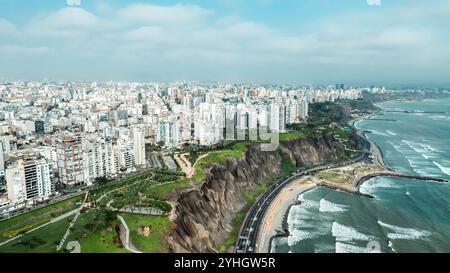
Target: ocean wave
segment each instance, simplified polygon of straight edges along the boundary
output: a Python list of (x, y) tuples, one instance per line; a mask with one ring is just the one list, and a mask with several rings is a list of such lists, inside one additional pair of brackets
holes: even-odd
[(447, 116), (439, 115), (433, 115), (431, 116), (430, 117), (430, 118), (437, 121), (440, 120), (448, 120), (448, 117)]
[(360, 192), (367, 194), (371, 194), (373, 195), (377, 189), (398, 189), (402, 188), (402, 186), (398, 184), (390, 178), (388, 177), (377, 177), (363, 183), (360, 187)]
[(332, 236), (336, 238), (336, 240), (342, 242), (356, 240), (366, 241), (370, 241), (371, 237), (356, 230), (355, 228), (346, 226), (338, 223), (337, 222), (333, 222), (332, 227)]
[(389, 248), (394, 252), (395, 252), (397, 251), (393, 248), (393, 244), (391, 240), (389, 240), (388, 243)]
[(443, 166), (437, 162), (433, 161), (433, 162), (441, 171), (447, 175), (450, 175), (450, 167), (447, 167)]
[(356, 246), (351, 244), (339, 242), (336, 242), (335, 245), (335, 252), (338, 253), (369, 253), (369, 252), (368, 248), (364, 247)]
[(411, 149), (422, 156), (423, 158), (427, 160), (431, 158), (435, 157), (435, 154), (432, 152), (436, 150), (431, 147), (431, 146), (420, 143), (412, 142), (413, 141), (402, 140), (403, 144), (404, 143)]
[(310, 208), (319, 207), (319, 202), (314, 200), (306, 199), (305, 198), (304, 193), (303, 193), (299, 195), (297, 199), (300, 203), (301, 204), (297, 206), (299, 206), (307, 208)]
[(383, 132), (376, 130), (370, 130), (371, 133), (372, 131), (372, 133), (377, 135), (386, 136), (386, 137), (389, 136), (389, 135)]
[(400, 227), (393, 225), (387, 224), (381, 221), (377, 221), (379, 225), (384, 227), (393, 232), (387, 233), (387, 237), (392, 240), (398, 239), (415, 240), (423, 238), (428, 236), (431, 235), (431, 232), (424, 230), (416, 230), (418, 229)]
[(425, 149), (430, 151), (435, 152), (438, 150), (429, 145), (425, 144), (421, 144), (421, 146)]
[(344, 212), (346, 211), (348, 207), (344, 205), (336, 204), (324, 199), (321, 199), (320, 202), (319, 212)]
[(314, 233), (306, 231), (298, 230), (299, 229), (295, 229), (290, 231), (290, 235), (288, 237), (288, 245), (290, 246), (294, 246), (298, 244), (300, 242), (307, 239), (312, 239), (316, 237), (317, 237)]
[(393, 132), (389, 130), (386, 130), (386, 132), (393, 136), (397, 136), (398, 134)]

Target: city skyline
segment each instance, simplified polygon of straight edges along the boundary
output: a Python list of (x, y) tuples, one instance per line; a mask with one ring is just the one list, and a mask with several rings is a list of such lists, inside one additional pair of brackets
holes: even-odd
[(374, 1), (359, 0), (342, 2), (332, 1), (244, 1), (232, 0), (210, 1), (122, 1), (88, 1), (62, 0), (45, 3), (41, 1), (18, 1), (3, 0), (0, 15), (0, 79), (103, 81), (113, 80), (134, 81), (176, 81), (278, 83), (299, 84), (327, 84), (342, 82), (351, 85), (377, 84), (382, 85), (411, 84), (427, 84), (440, 86), (448, 83), (446, 72), (450, 70), (447, 17), (450, 13), (450, 5), (444, 1)]

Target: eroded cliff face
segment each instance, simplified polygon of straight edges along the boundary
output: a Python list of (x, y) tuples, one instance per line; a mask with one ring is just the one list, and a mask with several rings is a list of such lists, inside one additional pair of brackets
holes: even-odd
[(256, 182), (267, 183), (271, 181), (271, 175), (281, 172), (282, 157), (280, 153), (282, 152), (288, 155), (292, 163), (298, 167), (314, 165), (329, 159), (337, 159), (344, 156), (344, 147), (331, 136), (324, 135), (319, 137), (309, 137), (287, 142), (282, 144), (279, 151), (269, 152), (263, 152), (259, 150), (259, 145), (249, 147), (244, 158), (237, 159), (228, 159), (226, 166), (214, 165), (208, 171), (206, 180), (199, 190), (191, 190), (180, 195), (176, 208), (176, 217), (174, 228), (167, 236), (170, 252), (215, 252), (229, 236), (232, 229), (231, 223), (236, 214), (246, 206), (245, 193), (256, 193)]

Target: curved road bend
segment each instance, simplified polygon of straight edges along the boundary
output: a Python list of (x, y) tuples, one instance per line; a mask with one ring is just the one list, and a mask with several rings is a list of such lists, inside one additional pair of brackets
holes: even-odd
[(250, 253), (254, 252), (257, 246), (257, 242), (258, 234), (263, 217), (272, 202), (278, 194), (278, 193), (292, 182), (312, 172), (319, 171), (332, 168), (336, 168), (350, 165), (363, 160), (367, 159), (367, 154), (363, 153), (356, 158), (342, 163), (338, 163), (319, 165), (308, 169), (302, 168), (291, 174), (291, 176), (280, 180), (273, 184), (255, 203), (247, 214), (243, 224), (239, 233), (239, 236), (235, 248), (235, 253)]

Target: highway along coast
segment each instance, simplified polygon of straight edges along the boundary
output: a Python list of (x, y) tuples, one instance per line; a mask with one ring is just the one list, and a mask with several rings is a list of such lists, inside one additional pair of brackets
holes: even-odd
[(381, 152), (377, 146), (366, 138), (364, 133), (353, 127), (352, 131), (358, 137), (359, 153), (352, 159), (319, 165), (309, 168), (302, 168), (295, 171), (290, 176), (275, 183), (256, 201), (247, 214), (244, 223), (241, 228), (235, 249), (236, 253), (247, 253), (251, 252), (266, 253), (270, 251), (272, 238), (276, 236), (288, 236), (287, 218), (291, 206), (302, 202), (298, 197), (307, 191), (321, 186), (363, 196), (369, 198), (375, 198), (369, 194), (361, 193), (359, 189), (362, 183), (374, 177), (383, 176), (400, 177), (431, 182), (448, 182), (447, 180), (438, 178), (405, 174), (395, 172), (385, 167)]

